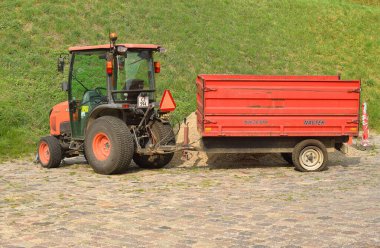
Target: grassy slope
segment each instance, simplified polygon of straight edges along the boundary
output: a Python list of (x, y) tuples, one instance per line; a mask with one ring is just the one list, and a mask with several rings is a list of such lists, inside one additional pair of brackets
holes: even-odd
[(195, 109), (195, 92), (194, 81), (197, 73), (295, 74), (342, 74), (343, 79), (363, 79), (363, 99), (369, 100), (370, 124), (379, 131), (380, 117), (380, 65), (379, 61), (380, 49), (380, 8), (376, 0), (325, 0), (227, 1), (173, 1), (159, 0), (150, 2), (133, 0), (129, 1), (90, 1), (60, 1), (54, 4), (47, 1), (15, 0), (3, 0), (0, 4), (1, 11), (0, 24), (0, 157), (24, 154), (34, 150), (38, 137), (48, 132), (48, 113), (52, 105), (65, 99), (65, 95), (58, 89), (63, 77), (56, 72), (56, 57), (70, 45), (106, 43), (109, 29), (117, 31), (121, 40), (133, 43), (160, 43), (169, 50), (159, 57), (163, 67), (158, 79), (160, 92), (165, 88), (171, 88), (179, 107), (176, 111), (176, 117), (182, 117)]

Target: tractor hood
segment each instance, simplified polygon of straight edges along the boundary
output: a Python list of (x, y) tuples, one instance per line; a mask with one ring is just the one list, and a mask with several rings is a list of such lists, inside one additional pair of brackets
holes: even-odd
[(51, 135), (60, 135), (62, 130), (63, 125), (67, 124), (68, 125), (70, 120), (69, 111), (69, 106), (68, 101), (66, 101), (58, 104), (53, 107), (50, 113), (50, 131)]

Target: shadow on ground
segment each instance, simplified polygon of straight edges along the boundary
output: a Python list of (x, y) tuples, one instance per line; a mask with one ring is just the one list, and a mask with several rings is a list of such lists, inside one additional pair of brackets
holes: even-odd
[[(198, 154), (195, 152), (191, 155), (191, 159), (188, 161), (181, 159), (183, 153), (177, 152), (171, 162), (164, 168), (169, 169), (182, 168), (180, 169), (193, 168), (218, 169), (234, 169), (257, 168), (263, 168), (292, 167), (294, 166), (284, 161), (280, 154), (206, 154)], [(342, 167), (356, 166), (360, 164), (360, 157), (349, 157), (339, 152), (329, 153), (329, 166), (344, 166)], [(74, 165), (89, 165), (85, 158), (82, 155), (77, 157), (64, 159), (60, 167), (70, 167)], [(143, 170), (137, 166), (133, 161), (125, 173), (131, 173)]]

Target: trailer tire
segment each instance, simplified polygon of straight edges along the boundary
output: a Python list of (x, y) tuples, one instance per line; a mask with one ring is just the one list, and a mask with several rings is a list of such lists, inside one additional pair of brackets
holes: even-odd
[(292, 153), (281, 153), (282, 158), (287, 162), (288, 162), (288, 164), (292, 165), (293, 163), (292, 157)]
[(303, 172), (308, 172), (321, 171), (327, 168), (328, 154), (326, 148), (324, 144), (318, 140), (312, 139), (307, 139), (309, 140), (304, 140), (298, 143), (295, 147), (292, 154), (292, 160), (294, 165), (297, 170)]
[(58, 168), (61, 163), (63, 157), (62, 156), (62, 149), (58, 139), (56, 137), (52, 136), (45, 136), (47, 137), (42, 137), (39, 143), (37, 151), (38, 155), (38, 159), (42, 167), (47, 168)]
[(133, 137), (128, 127), (121, 119), (111, 116), (104, 116), (95, 120), (86, 133), (85, 142), (84, 141), (85, 148), (84, 150), (86, 159), (96, 173), (108, 175), (111, 174), (116, 174), (124, 172), (130, 164), (134, 151), (134, 146)]
[[(172, 160), (174, 153), (159, 154), (151, 155), (142, 155), (135, 153), (133, 157), (134, 162), (141, 168), (148, 169), (158, 169), (162, 168), (168, 164)], [(169, 123), (163, 123), (159, 121), (154, 121), (151, 126), (151, 130), (161, 145), (175, 145), (176, 143), (174, 134), (173, 129)]]

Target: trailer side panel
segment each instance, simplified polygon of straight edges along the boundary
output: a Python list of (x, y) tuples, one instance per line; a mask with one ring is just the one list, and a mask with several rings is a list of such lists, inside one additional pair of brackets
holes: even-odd
[(236, 137), (291, 136), (303, 137), (308, 136), (358, 136), (360, 94), (360, 81), (351, 80), (347, 81), (341, 80), (336, 76), (269, 76), (247, 75), (199, 75), (197, 79), (197, 107), (198, 129), (204, 137), (227, 136)]

